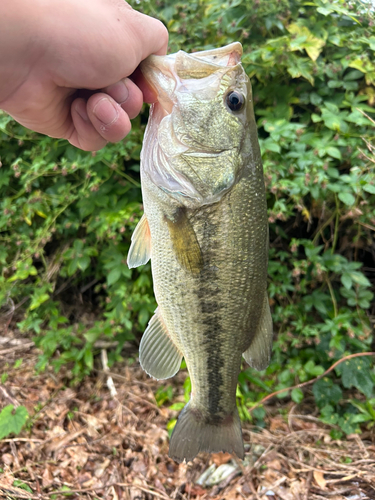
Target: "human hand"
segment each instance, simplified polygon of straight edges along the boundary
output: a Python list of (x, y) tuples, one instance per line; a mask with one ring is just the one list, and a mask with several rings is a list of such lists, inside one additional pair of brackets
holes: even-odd
[(166, 54), (168, 39), (167, 31), (161, 22), (134, 10), (123, 0), (58, 0), (52, 2), (44, 0), (29, 2), (25, 0), (0, 0), (0, 107), (27, 128), (54, 137), (67, 139), (73, 145), (84, 150), (99, 150), (108, 142), (116, 142), (124, 138), (131, 129), (130, 119), (138, 115), (144, 102), (152, 102), (156, 97), (140, 75), (132, 80), (128, 78), (134, 72), (141, 61), (151, 54)]

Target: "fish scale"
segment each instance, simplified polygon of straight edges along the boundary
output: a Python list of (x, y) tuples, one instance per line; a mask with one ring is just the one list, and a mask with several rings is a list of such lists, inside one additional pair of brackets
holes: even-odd
[[(244, 452), (241, 429), (236, 403), (236, 387), (242, 356), (257, 369), (264, 369), (269, 362), (272, 339), (272, 324), (266, 290), (267, 278), (268, 230), (264, 180), (252, 103), (250, 83), (239, 62), (240, 44), (234, 44), (220, 49), (189, 55), (185, 65), (183, 52), (168, 56), (151, 56), (142, 67), (145, 76), (159, 93), (159, 101), (152, 109), (141, 156), (141, 179), (145, 215), (134, 235), (128, 258), (130, 267), (145, 263), (150, 257), (155, 291), (158, 308), (143, 336), (140, 347), (140, 362), (145, 371), (159, 380), (175, 375), (183, 356), (190, 375), (192, 388), (191, 399), (181, 413), (171, 438), (170, 456), (177, 461), (192, 460), (199, 451), (230, 451), (243, 458)], [(230, 113), (227, 94), (234, 91), (245, 102), (239, 112)], [(209, 79), (210, 87), (202, 92), (204, 78)], [(179, 64), (183, 66), (183, 78), (178, 76)], [(190, 67), (194, 78), (186, 78)], [(177, 81), (174, 90), (168, 79)]]

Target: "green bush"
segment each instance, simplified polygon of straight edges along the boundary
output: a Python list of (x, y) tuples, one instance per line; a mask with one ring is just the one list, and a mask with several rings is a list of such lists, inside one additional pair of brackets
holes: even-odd
[(134, 338), (134, 333), (143, 330), (156, 305), (153, 296), (149, 265), (140, 270), (130, 271), (126, 264), (126, 257), (132, 232), (142, 213), (139, 173), (139, 157), (143, 127), (138, 119), (126, 143), (113, 145), (96, 153), (84, 153), (62, 141), (55, 140), (26, 131), (3, 114), (0, 118), (0, 153), (3, 166), (0, 171), (0, 183), (2, 210), (0, 218), (1, 261), (0, 295), (4, 314), (16, 304), (24, 304), (24, 317), (19, 323), (20, 330), (36, 334), (36, 343), (44, 352), (38, 363), (42, 369), (56, 352), (60, 354), (51, 361), (57, 367), (69, 361), (74, 362), (73, 374), (82, 376), (93, 368), (94, 343), (100, 338), (115, 338), (118, 343), (111, 360), (117, 359), (125, 341)]
[[(238, 396), (241, 417), (263, 424), (264, 410), (258, 406), (251, 416), (249, 409), (265, 395), (317, 377), (343, 356), (371, 350), (370, 314), (375, 314), (371, 283), (374, 279), (375, 181), (374, 158), (363, 139), (374, 139), (373, 125), (375, 97), (375, 23), (364, 4), (337, 0), (313, 0), (306, 2), (279, 0), (202, 0), (194, 2), (146, 0), (133, 6), (164, 21), (170, 31), (170, 51), (214, 48), (239, 39), (244, 47), (243, 63), (252, 80), (255, 109), (264, 164), (269, 208), (270, 236), (269, 292), (277, 335), (271, 365), (262, 375), (248, 368), (240, 374)], [(81, 376), (92, 369), (96, 340), (115, 337), (118, 342), (110, 360), (119, 360), (124, 341), (139, 337), (155, 307), (149, 265), (130, 271), (125, 263), (131, 234), (142, 212), (139, 184), (139, 155), (146, 114), (133, 121), (133, 129), (127, 141), (93, 154), (80, 152), (66, 143), (26, 131), (4, 114), (0, 115), (0, 185), (1, 205), (0, 220), (1, 262), (0, 294), (4, 314), (15, 305), (22, 314), (19, 325), (22, 330), (33, 334), (43, 353), (38, 366), (42, 368), (50, 361), (57, 366), (72, 361), (74, 375)], [(334, 371), (314, 384), (313, 392), (322, 421), (338, 426), (346, 433), (359, 432), (359, 423), (375, 421), (373, 389), (375, 379), (372, 358), (358, 357), (338, 365)], [(290, 397), (299, 404), (305, 393), (295, 388)]]

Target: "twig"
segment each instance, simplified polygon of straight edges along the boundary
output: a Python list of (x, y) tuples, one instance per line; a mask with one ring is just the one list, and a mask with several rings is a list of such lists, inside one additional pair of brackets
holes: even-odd
[(4, 331), (6, 334), (8, 330), (8, 328), (13, 317), (14, 312), (15, 310), (15, 306), (13, 300), (8, 296), (6, 304), (11, 304), (11, 306), (10, 310), (6, 313), (4, 314), (5, 318), (7, 316), (9, 316), (9, 319), (5, 322), (5, 326)]
[(19, 488), (14, 487), (10, 486), (5, 486), (0, 483), (0, 495), (4, 493), (4, 494), (9, 496), (4, 498), (13, 498), (29, 500), (40, 500), (44, 498), (37, 495), (33, 495), (26, 491)]
[(122, 483), (114, 482), (109, 484), (92, 488), (71, 490), (60, 490), (52, 492), (44, 493), (49, 496), (60, 494), (64, 494), (64, 495), (77, 493), (81, 493), (92, 492), (101, 490), (109, 488), (115, 486), (138, 489), (153, 496), (167, 500), (171, 500), (170, 497), (161, 492), (161, 490), (155, 491), (137, 484), (126, 483)]
[(101, 352), (101, 358), (103, 369), (107, 376), (107, 386), (110, 392), (112, 398), (115, 398), (117, 395), (117, 391), (115, 387), (114, 383), (109, 371), (108, 362), (107, 352), (106, 349), (102, 349)]
[(375, 125), (375, 121), (365, 112), (359, 108), (356, 108), (357, 112), (358, 111), (368, 119)]
[[(335, 489), (334, 491), (324, 491), (324, 497), (319, 497), (324, 499), (329, 496), (334, 496), (335, 496), (335, 494), (337, 499), (337, 495), (341, 495), (347, 493), (352, 493), (354, 490), (355, 492), (360, 491), (357, 486), (353, 485), (353, 486), (346, 487), (338, 490)], [(363, 499), (364, 500), (369, 497), (362, 497)]]
[(309, 471), (305, 485), (305, 487), (304, 500), (309, 500), (309, 492), (313, 475), (313, 471)]
[(370, 230), (373, 231), (375, 231), (375, 227), (368, 224), (364, 223), (360, 221), (358, 221), (358, 225), (359, 224), (364, 227), (365, 227)]
[(262, 404), (269, 399), (279, 394), (292, 390), (296, 388), (301, 388), (311, 384), (324, 377), (340, 364), (345, 361), (356, 357), (367, 356), (375, 356), (375, 352), (365, 352), (363, 353), (357, 353), (346, 356), (337, 361), (328, 369), (322, 374), (317, 377), (306, 382), (302, 383), (276, 391), (268, 395), (263, 398), (252, 407), (248, 408), (249, 412), (253, 411), (256, 408)]
[(0, 356), (4, 354), (6, 354), (20, 350), (22, 350), (31, 347), (35, 345), (34, 342), (29, 342), (21, 345), (18, 345), (8, 349), (2, 350), (0, 352)]
[(0, 390), (5, 398), (11, 402), (15, 409), (16, 408), (20, 406), (20, 404), (14, 397), (10, 392), (8, 388), (7, 390), (3, 385), (0, 384)]
[(18, 457), (17, 449), (15, 444), (14, 441), (11, 441), (10, 444), (11, 451), (14, 458), (15, 465), (16, 465), (18, 469), (20, 466), (19, 460)]
[[(126, 392), (130, 398), (134, 398), (134, 399), (143, 403), (157, 411), (160, 415), (160, 408), (155, 404), (149, 401), (143, 397), (138, 396), (135, 394), (126, 389), (123, 391)], [(121, 379), (119, 380), (124, 380), (128, 382), (128, 378), (111, 372), (106, 372), (103, 370), (93, 369), (94, 372), (103, 373), (107, 375), (109, 374), (111, 377)], [(139, 386), (140, 385), (144, 385), (148, 388), (147, 384), (142, 384), (142, 382), (138, 381)]]
[(260, 500), (260, 498), (257, 492), (253, 483), (252, 479), (250, 478), (247, 482), (247, 483), (250, 488), (252, 492), (255, 496), (257, 500)]
[(86, 291), (100, 280), (99, 279), (95, 278), (86, 285), (84, 286), (80, 289), (80, 293), (84, 293)]
[[(16, 438), (2, 439), (1, 441), (2, 443), (19, 442), (37, 442), (35, 443), (45, 442), (45, 440), (33, 438), (20, 438), (14, 437)], [(52, 439), (56, 437), (54, 435), (54, 437)]]

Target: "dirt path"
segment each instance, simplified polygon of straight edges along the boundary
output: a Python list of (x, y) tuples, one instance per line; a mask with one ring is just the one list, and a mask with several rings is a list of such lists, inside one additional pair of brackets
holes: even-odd
[[(36, 376), (33, 368), (37, 355), (37, 349), (30, 347), (8, 351), (0, 345), (0, 371), (8, 376), (0, 386), (0, 409), (9, 404), (25, 405), (32, 420), (17, 438), (0, 440), (0, 498), (49, 500), (72, 499), (93, 500), (99, 499), (122, 500), (180, 499), (251, 500), (356, 500), (375, 499), (375, 447), (372, 443), (370, 433), (350, 436), (346, 441), (333, 441), (329, 434), (330, 429), (295, 405), (281, 407), (279, 400), (267, 406), (267, 428), (262, 430), (244, 423), (244, 438), (246, 442), (246, 457), (243, 463), (228, 454), (202, 455), (192, 463), (178, 465), (168, 458), (168, 434), (166, 427), (169, 420), (177, 416), (177, 412), (157, 405), (153, 394), (162, 384), (146, 377), (137, 363), (130, 367), (121, 368), (118, 364), (111, 374), (100, 369), (75, 388), (69, 387), (69, 373), (64, 369), (57, 374), (50, 371)], [(173, 399), (182, 401), (182, 385), (185, 374), (180, 374), (173, 383), (179, 396)], [(18, 367), (13, 364), (20, 358), (24, 359)]]

